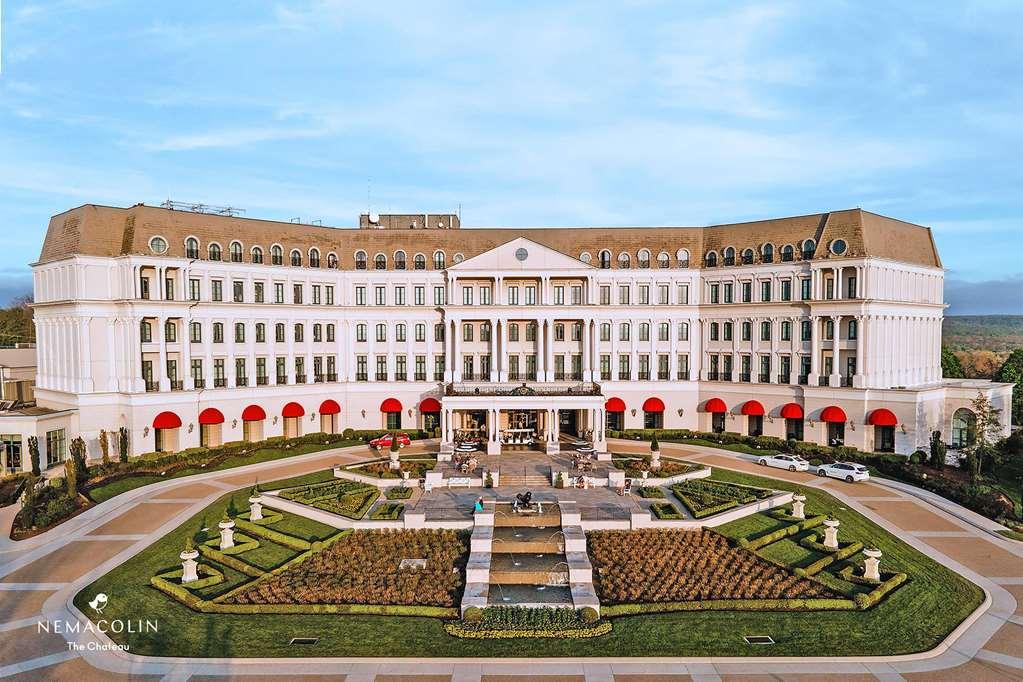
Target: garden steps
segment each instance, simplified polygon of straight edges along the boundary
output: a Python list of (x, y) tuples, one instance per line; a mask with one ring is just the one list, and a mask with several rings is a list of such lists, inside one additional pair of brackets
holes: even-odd
[(500, 486), (504, 488), (520, 488), (525, 490), (539, 488), (551, 487), (551, 482), (548, 476), (539, 474), (533, 475), (518, 475), (500, 474)]
[(571, 589), (567, 586), (545, 586), (514, 584), (494, 584), (490, 586), (488, 605), (511, 605), (536, 608), (540, 607), (573, 608), (573, 597)]
[(494, 525), (498, 527), (521, 527), (550, 528), (552, 533), (561, 526), (561, 515), (558, 507), (554, 504), (544, 505), (544, 512), (539, 514), (530, 512), (516, 513), (509, 511), (502, 511), (495, 514)]
[(562, 554), (494, 554), (491, 562), (490, 583), (540, 585), (565, 585), (569, 584), (570, 567)]

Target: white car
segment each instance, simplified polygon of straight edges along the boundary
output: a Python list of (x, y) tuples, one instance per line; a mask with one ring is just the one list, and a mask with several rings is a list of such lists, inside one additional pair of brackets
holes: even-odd
[(850, 483), (858, 481), (865, 481), (869, 479), (869, 473), (868, 468), (860, 464), (845, 462), (835, 462), (837, 463), (827, 464), (818, 467), (817, 474), (822, 477), (830, 477), (844, 480)]
[(791, 471), (807, 471), (809, 467), (809, 462), (796, 455), (782, 454), (777, 454), (769, 457), (762, 457), (758, 459), (758, 464), (762, 466), (766, 466), (784, 469)]

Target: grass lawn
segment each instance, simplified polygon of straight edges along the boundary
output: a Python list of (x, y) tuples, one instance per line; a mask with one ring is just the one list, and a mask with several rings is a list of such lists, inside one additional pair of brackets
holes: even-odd
[(365, 444), (360, 440), (350, 440), (325, 445), (309, 443), (288, 449), (276, 448), (267, 448), (256, 451), (248, 455), (238, 455), (227, 458), (216, 466), (207, 468), (200, 467), (184, 469), (167, 476), (138, 475), (126, 477), (98, 487), (89, 489), (88, 496), (98, 503), (108, 500), (119, 494), (154, 483), (199, 474), (220, 471), (237, 467), (303, 455), (335, 448), (342, 448)]
[[(187, 535), (195, 532), (206, 519), (218, 519), (229, 503), (246, 509), (247, 488), (229, 494), (81, 592), (74, 599), (84, 614), (92, 614), (86, 604), (98, 591), (113, 595), (102, 618), (159, 618), (159, 634), (112, 635), (118, 642), (130, 643), (132, 652), (145, 655), (224, 656), (414, 656), (478, 657), (483, 656), (619, 656), (854, 655), (904, 654), (933, 648), (983, 601), (983, 591), (948, 569), (926, 557), (819, 490), (716, 469), (714, 480), (804, 492), (809, 513), (831, 513), (843, 523), (838, 533), (842, 542), (858, 539), (883, 550), (882, 571), (907, 571), (911, 580), (870, 611), (797, 613), (733, 612), (684, 612), (632, 616), (613, 619), (613, 632), (595, 639), (505, 640), (465, 640), (446, 635), (440, 619), (413, 617), (320, 615), (255, 616), (195, 613), (149, 586), (150, 576), (180, 566), (177, 556)], [(715, 529), (733, 538), (764, 533), (784, 524), (763, 513)], [(330, 479), (329, 471), (270, 484), (264, 488), (302, 485)], [(744, 643), (743, 635), (768, 634), (778, 642), (767, 651)], [(317, 645), (296, 647), (287, 644), (292, 637), (320, 637)], [(784, 560), (795, 555), (797, 543), (784, 543), (776, 550)], [(219, 585), (214, 588), (218, 594), (229, 588)]]
[(759, 449), (740, 443), (721, 443), (704, 439), (679, 439), (677, 440), (665, 440), (664, 443), (673, 443), (693, 445), (722, 449), (755, 456), (771, 456), (779, 452), (768, 449)]

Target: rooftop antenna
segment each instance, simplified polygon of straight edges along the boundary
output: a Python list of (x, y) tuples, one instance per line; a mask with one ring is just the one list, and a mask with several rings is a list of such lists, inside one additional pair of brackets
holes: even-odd
[(301, 223), (301, 218), (299, 217), (293, 217), (295, 218), (291, 218), (290, 221), (292, 223)]
[(180, 210), (197, 213), (210, 214), (233, 217), (245, 213), (245, 209), (229, 206), (219, 206), (209, 205), (198, 202), (185, 202), (168, 199), (159, 205), (167, 210)]
[(311, 220), (310, 224), (320, 226), (322, 226), (322, 219)]

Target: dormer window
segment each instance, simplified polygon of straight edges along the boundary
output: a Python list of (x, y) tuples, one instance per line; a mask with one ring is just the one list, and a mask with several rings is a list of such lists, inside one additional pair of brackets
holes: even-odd
[(327, 265), (328, 269), (338, 269), (339, 265), (337, 255), (332, 252), (327, 255)]
[(433, 266), (434, 270), (441, 270), (445, 269), (446, 265), (445, 255), (443, 251), (438, 250), (434, 253), (433, 258)]
[(320, 253), (317, 249), (314, 248), (309, 251), (309, 266), (315, 268), (319, 268), (321, 264)]
[(795, 251), (792, 245), (784, 245), (781, 250), (781, 258), (782, 262), (790, 262), (794, 261), (794, 255)]
[(406, 255), (404, 251), (397, 251), (394, 255), (394, 266), (396, 270), (406, 270)]
[(185, 254), (186, 258), (195, 260), (199, 258), (199, 244), (198, 240), (190, 236), (185, 243)]
[(816, 249), (816, 242), (812, 239), (803, 240), (801, 247), (802, 257), (803, 260), (812, 260)]
[(293, 249), (290, 255), (290, 262), (293, 267), (301, 267), (302, 263), (302, 256), (301, 252), (296, 249)]
[(705, 254), (705, 263), (706, 267), (717, 267), (718, 263), (718, 256), (716, 252), (712, 251)]
[(658, 267), (662, 269), (667, 269), (670, 265), (670, 257), (667, 252), (661, 251), (657, 257)]
[(214, 261), (222, 261), (222, 251), (219, 245), (214, 243), (209, 246), (208, 252), (209, 256), (209, 260)]
[(727, 247), (723, 253), (723, 261), (725, 266), (730, 266), (735, 264), (735, 249), (732, 247)]
[(748, 249), (743, 250), (741, 258), (742, 258), (742, 263), (747, 265), (749, 264), (753, 264), (754, 260), (754, 253), (752, 249)]
[(599, 253), (599, 267), (602, 269), (611, 269), (611, 255), (610, 251), (604, 250)]
[(677, 266), (680, 268), (688, 268), (690, 264), (690, 255), (688, 251), (684, 249), (679, 249), (676, 254)]
[(264, 262), (263, 251), (260, 247), (253, 247), (251, 251), (251, 262), (257, 264), (261, 264)]
[(374, 259), (374, 268), (377, 270), (387, 270), (387, 262), (386, 257), (383, 253), (378, 253)]
[(627, 269), (631, 267), (631, 259), (630, 255), (626, 252), (621, 252), (618, 257), (618, 265), (619, 269)]
[(283, 265), (283, 251), (282, 247), (278, 245), (274, 245), (271, 249), (271, 261), (272, 265)]
[(762, 248), (762, 261), (765, 263), (772, 263), (774, 259), (774, 249), (773, 245), (769, 244), (765, 244)]
[(230, 258), (231, 262), (236, 263), (242, 263), (242, 246), (239, 242), (235, 241), (230, 244)]
[(649, 269), (650, 265), (650, 254), (649, 250), (645, 249), (641, 249), (638, 254), (637, 262), (639, 269)]
[(413, 266), (414, 270), (426, 270), (426, 259), (425, 255), (420, 253), (415, 255), (413, 261)]
[(358, 251), (355, 255), (356, 270), (367, 270), (367, 254), (363, 251)]

